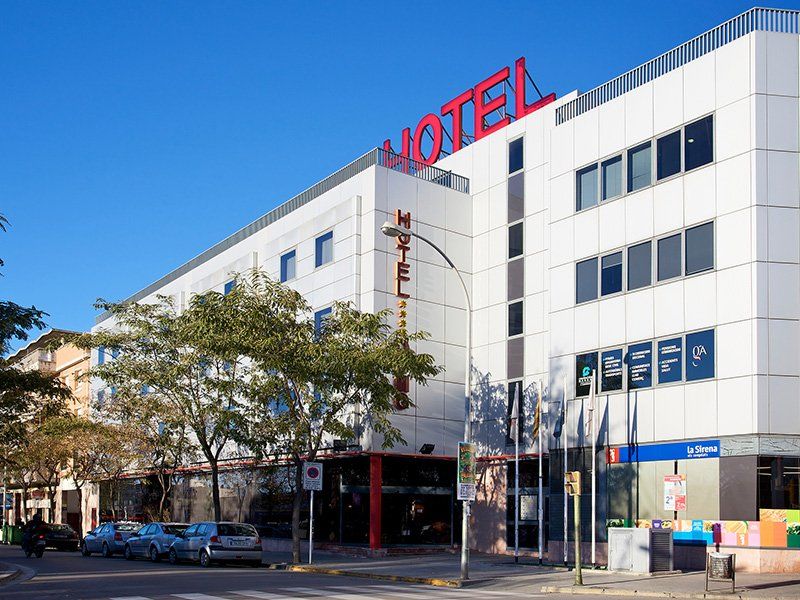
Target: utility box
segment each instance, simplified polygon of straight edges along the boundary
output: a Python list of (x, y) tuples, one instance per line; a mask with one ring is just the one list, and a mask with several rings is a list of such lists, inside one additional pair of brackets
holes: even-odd
[(672, 531), (668, 529), (622, 528), (608, 528), (608, 545), (609, 553), (608, 566), (609, 570), (642, 573), (673, 571), (673, 546)]

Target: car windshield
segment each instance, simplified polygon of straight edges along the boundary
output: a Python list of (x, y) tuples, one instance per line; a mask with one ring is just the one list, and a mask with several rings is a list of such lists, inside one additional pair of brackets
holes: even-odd
[(256, 537), (257, 533), (255, 529), (252, 525), (244, 524), (217, 524), (218, 534), (221, 536), (247, 536)]
[(176, 524), (172, 524), (170, 525), (166, 525), (162, 526), (164, 533), (169, 534), (173, 534), (183, 533), (188, 527), (188, 525)]
[(49, 529), (53, 531), (62, 532), (70, 532), (75, 531), (69, 525), (65, 524), (51, 524), (53, 525), (49, 525)]
[(131, 523), (118, 523), (114, 525), (116, 531), (126, 532), (130, 532), (137, 531), (142, 528), (141, 524)]

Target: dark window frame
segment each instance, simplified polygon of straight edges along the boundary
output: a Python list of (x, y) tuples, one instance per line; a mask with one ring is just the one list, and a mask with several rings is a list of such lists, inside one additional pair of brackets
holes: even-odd
[[(575, 176), (575, 204), (576, 212), (581, 212), (597, 206), (600, 202), (600, 170), (599, 163), (594, 163), (576, 171)], [(583, 187), (581, 184), (582, 176), (594, 171), (594, 199), (591, 203), (584, 206), (582, 193)]]
[[(280, 271), (279, 276), (281, 284), (282, 283), (296, 279), (297, 275), (297, 259), (296, 248), (280, 254)], [(287, 267), (289, 256), (293, 261), (293, 275), (290, 277), (287, 276)]]
[[(525, 136), (523, 135), (508, 141), (508, 160), (507, 167), (508, 175), (516, 173), (520, 171), (524, 171), (525, 161), (525, 151), (524, 142)], [(512, 169), (512, 147), (519, 148), (521, 156), (520, 155), (519, 167)], [(516, 165), (515, 161), (514, 165)]]
[[(334, 262), (334, 245), (333, 238), (334, 234), (333, 230), (330, 230), (315, 237), (315, 268), (319, 268), (326, 265)], [(323, 261), (322, 253), (324, 248), (323, 244), (328, 241), (329, 239), (331, 244), (330, 260)]]
[[(507, 303), (507, 338), (514, 338), (521, 335), (524, 335), (524, 300), (520, 299)], [(519, 306), (519, 331), (513, 332), (512, 334), (512, 306), (515, 310)]]
[[(598, 267), (599, 261), (597, 256), (575, 262), (575, 303), (576, 305), (588, 302), (595, 301), (599, 298), (599, 269)], [(594, 267), (592, 270), (594, 271), (594, 296), (581, 299), (579, 292), (579, 270), (581, 265), (585, 265), (592, 262)], [(587, 273), (592, 271), (586, 270)]]

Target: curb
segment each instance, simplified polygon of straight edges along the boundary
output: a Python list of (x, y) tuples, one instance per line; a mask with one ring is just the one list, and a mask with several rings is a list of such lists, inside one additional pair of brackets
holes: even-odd
[(423, 584), (439, 587), (458, 588), (475, 583), (486, 581), (485, 579), (468, 580), (466, 583), (458, 579), (449, 579), (417, 577), (402, 576), (336, 569), (320, 567), (297, 565), (291, 565), (286, 567), (286, 571), (344, 576), (387, 581)]
[(19, 566), (7, 563), (0, 563), (0, 571), (6, 571), (7, 573), (0, 577), (0, 587), (9, 584), (20, 577), (23, 572)]
[(800, 598), (800, 596), (770, 596), (754, 595), (744, 592), (732, 593), (722, 590), (715, 592), (700, 592), (696, 593), (686, 592), (678, 592), (637, 590), (590, 586), (579, 587), (573, 586), (566, 587), (548, 586), (543, 586), (540, 592), (548, 594), (595, 595), (608, 595), (630, 597), (668, 598), (701, 600), (714, 598), (718, 600), (722, 597), (738, 600), (788, 600)]

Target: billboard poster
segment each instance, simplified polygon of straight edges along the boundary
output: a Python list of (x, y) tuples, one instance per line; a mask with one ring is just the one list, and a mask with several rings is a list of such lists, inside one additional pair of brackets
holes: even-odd
[(686, 376), (686, 381), (695, 381), (714, 377), (715, 373), (714, 330), (711, 329), (686, 335), (686, 354), (685, 358)]
[(457, 496), (457, 500), (475, 500), (476, 494), (476, 444), (464, 442), (458, 442)]
[(658, 384), (679, 382), (682, 380), (682, 339), (681, 337), (658, 341)]
[(623, 382), (623, 373), (622, 348), (603, 352), (601, 356), (601, 391), (605, 392), (622, 390)]
[(686, 476), (683, 474), (676, 474), (674, 475), (666, 475), (663, 479), (663, 490), (664, 494), (663, 498), (664, 502), (663, 506), (665, 511), (686, 511)]
[(628, 373), (628, 389), (632, 390), (652, 387), (652, 342), (643, 342), (645, 343), (634, 344), (629, 346), (627, 355)]
[(576, 355), (576, 397), (588, 396), (590, 392), (590, 388), (592, 375), (592, 370), (597, 371), (598, 352), (592, 352), (590, 353), (580, 354)]

